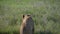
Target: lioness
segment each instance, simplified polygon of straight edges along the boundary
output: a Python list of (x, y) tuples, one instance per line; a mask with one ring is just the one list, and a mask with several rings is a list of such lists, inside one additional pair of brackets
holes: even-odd
[(34, 34), (34, 22), (31, 16), (32, 15), (23, 15), (23, 18), (22, 23), (20, 29), (20, 34)]

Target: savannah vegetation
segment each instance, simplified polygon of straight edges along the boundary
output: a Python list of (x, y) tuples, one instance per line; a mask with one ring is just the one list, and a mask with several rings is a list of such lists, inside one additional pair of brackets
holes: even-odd
[(34, 25), (35, 29), (34, 27), (34, 33), (37, 34), (60, 34), (60, 0), (0, 0), (0, 34), (19, 34), (20, 29), (20, 25), (22, 21), (22, 15), (25, 14), (29, 14), (34, 15), (32, 17), (34, 21)]

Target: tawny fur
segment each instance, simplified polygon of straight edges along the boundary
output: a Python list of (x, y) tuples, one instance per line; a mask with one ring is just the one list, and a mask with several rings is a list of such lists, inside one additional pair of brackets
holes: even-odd
[(30, 15), (24, 15), (23, 18), (22, 23), (20, 29), (20, 34), (34, 34), (34, 22)]

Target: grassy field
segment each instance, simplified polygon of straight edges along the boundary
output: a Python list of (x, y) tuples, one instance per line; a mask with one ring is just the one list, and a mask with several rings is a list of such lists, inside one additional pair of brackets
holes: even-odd
[(20, 25), (22, 21), (22, 15), (25, 14), (30, 14), (34, 16), (32, 17), (34, 21), (35, 32), (33, 33), (38, 34), (60, 34), (60, 0), (0, 0), (0, 34), (19, 34), (19, 31)]

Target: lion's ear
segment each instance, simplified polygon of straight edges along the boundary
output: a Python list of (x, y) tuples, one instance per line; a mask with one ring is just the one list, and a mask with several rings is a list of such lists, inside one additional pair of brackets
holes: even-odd
[(28, 15), (26, 16), (30, 16), (32, 15)]
[(25, 16), (26, 15), (23, 15), (23, 19)]

